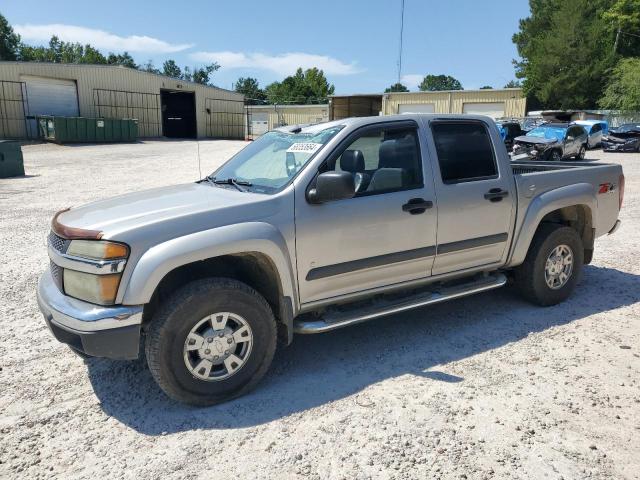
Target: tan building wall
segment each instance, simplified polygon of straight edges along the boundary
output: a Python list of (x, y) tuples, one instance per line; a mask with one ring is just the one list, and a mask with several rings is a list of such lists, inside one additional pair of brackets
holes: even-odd
[[(139, 133), (141, 137), (156, 136), (162, 135), (159, 94), (161, 89), (189, 92), (195, 92), (195, 102), (197, 133), (198, 137), (231, 137), (242, 138), (244, 134), (244, 98), (242, 94), (214, 87), (209, 87), (164, 76), (116, 66), (59, 64), (27, 62), (0, 62), (0, 79), (5, 87), (4, 97), (19, 94), (20, 84), (10, 83), (24, 81), (24, 77), (34, 76), (75, 81), (77, 88), (79, 115), (86, 117), (127, 118), (139, 118)], [(18, 114), (22, 106), (14, 101), (3, 101), (3, 93), (0, 89), (0, 108), (4, 107), (4, 115)]]
[(464, 104), (491, 103), (504, 104), (504, 116), (509, 117), (525, 117), (526, 101), (521, 89), (493, 89), (479, 90), (435, 92), (388, 93), (383, 95), (383, 115), (391, 115), (400, 113), (400, 104), (432, 104), (434, 113), (450, 113), (459, 114), (464, 113)]
[[(283, 125), (310, 124), (325, 122), (329, 120), (329, 105), (324, 104), (318, 105), (271, 105), (249, 106), (245, 107), (247, 114), (247, 125), (249, 125), (254, 121), (265, 118), (267, 119), (266, 132)], [(257, 136), (256, 132), (252, 131), (247, 133), (247, 136)]]

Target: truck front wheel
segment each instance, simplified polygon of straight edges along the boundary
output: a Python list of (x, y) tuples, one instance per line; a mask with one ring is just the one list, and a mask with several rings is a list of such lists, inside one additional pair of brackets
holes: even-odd
[(584, 258), (584, 249), (581, 238), (574, 229), (562, 225), (552, 224), (542, 224), (535, 234), (524, 263), (515, 269), (514, 273), (516, 284), (524, 297), (533, 303), (543, 306), (554, 305), (563, 301), (571, 295), (579, 278), (582, 269)]
[(193, 405), (202, 406), (217, 404), (239, 396), (251, 390), (265, 374), (271, 363), (276, 347), (277, 333), (274, 315), (267, 301), (258, 293), (247, 285), (232, 279), (216, 278), (196, 281), (185, 285), (160, 306), (151, 322), (146, 340), (145, 350), (149, 368), (154, 379), (167, 395), (176, 400)]

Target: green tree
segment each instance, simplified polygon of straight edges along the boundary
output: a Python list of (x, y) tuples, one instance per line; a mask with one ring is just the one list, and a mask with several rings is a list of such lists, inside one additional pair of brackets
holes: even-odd
[(601, 107), (606, 109), (619, 110), (627, 112), (635, 112), (640, 111), (640, 58), (627, 58), (621, 60), (613, 70), (611, 80), (599, 102)]
[(396, 92), (409, 92), (409, 90), (406, 86), (401, 83), (398, 82), (385, 89), (385, 93)]
[(107, 57), (107, 64), (114, 65), (118, 65), (134, 69), (138, 69), (139, 68), (132, 57), (129, 53), (125, 51), (125, 52), (121, 54), (109, 53)]
[(0, 60), (5, 61), (12, 61), (18, 59), (20, 41), (21, 41), (20, 37), (13, 29), (4, 16), (0, 15)]
[(327, 97), (335, 92), (335, 87), (329, 83), (324, 75), (323, 71), (314, 67), (305, 71), (299, 68), (294, 75), (286, 77), (282, 82), (275, 82), (269, 85), (264, 89), (269, 103), (297, 103), (304, 104), (323, 103), (327, 101)]
[(422, 91), (434, 91), (457, 90), (463, 90), (461, 83), (452, 76), (440, 74), (442, 75), (426, 75), (418, 87)]
[(532, 104), (538, 104), (543, 108), (592, 108), (596, 106), (597, 99), (601, 97), (607, 82), (609, 70), (616, 64), (613, 50), (614, 35), (609, 21), (604, 19), (604, 14), (612, 4), (612, 0), (530, 0), (531, 15), (527, 18), (520, 20), (519, 31), (512, 37), (522, 60), (515, 61), (516, 77), (523, 80), (523, 87)]
[(107, 64), (107, 58), (90, 45), (82, 45), (79, 43), (66, 42), (60, 41), (58, 37), (52, 36), (47, 47), (43, 46), (36, 46), (36, 47), (20, 44), (18, 58), (23, 61), (62, 63), (91, 64)]
[(182, 77), (183, 80), (190, 81), (200, 84), (205, 85), (211, 85), (210, 80), (211, 74), (219, 69), (220, 65), (214, 62), (214, 63), (200, 67), (195, 67), (191, 69), (188, 67), (184, 67)]
[(493, 87), (489, 85), (486, 85), (479, 88), (482, 90), (489, 89), (493, 89)]
[(173, 59), (168, 59), (163, 64), (163, 68), (162, 73), (167, 76), (178, 79), (182, 78), (182, 72), (180, 68)]
[(240, 77), (234, 85), (234, 91), (241, 93), (245, 96), (245, 101), (251, 104), (257, 104), (262, 103), (266, 98), (264, 91), (259, 86), (257, 79), (250, 77)]
[(146, 72), (157, 74), (161, 74), (161, 71), (155, 67), (154, 63), (150, 58), (146, 63), (140, 66), (140, 69)]
[(504, 88), (522, 88), (522, 84), (520, 81), (516, 80), (511, 80), (505, 84)]
[(603, 18), (609, 22), (610, 28), (614, 31), (617, 38), (617, 42), (615, 48), (616, 53), (624, 57), (635, 56), (640, 56), (640, 0), (616, 0), (609, 10), (604, 12)]

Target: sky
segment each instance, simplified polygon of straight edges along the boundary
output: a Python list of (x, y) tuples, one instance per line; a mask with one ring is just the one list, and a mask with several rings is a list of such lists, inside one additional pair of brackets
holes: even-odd
[[(159, 68), (165, 59), (173, 58), (181, 66), (199, 66), (216, 60), (222, 67), (211, 79), (218, 87), (231, 88), (239, 77), (256, 77), (262, 87), (295, 72), (296, 68), (321, 67), (338, 94), (378, 93), (397, 81), (398, 75), (401, 0), (331, 0), (313, 1), (267, 0), (221, 1), (111, 0), (103, 2), (59, 0), (55, 2), (27, 0), (2, 0), (0, 10), (27, 44), (44, 45), (54, 33), (63, 40), (92, 44), (104, 53), (128, 51), (139, 64), (151, 60)], [(512, 61), (518, 54), (510, 38), (517, 31), (519, 19), (529, 15), (528, 0), (405, 0), (401, 81), (413, 91), (425, 74), (447, 74), (459, 79), (465, 89), (475, 89), (485, 85), (500, 88), (515, 77)]]

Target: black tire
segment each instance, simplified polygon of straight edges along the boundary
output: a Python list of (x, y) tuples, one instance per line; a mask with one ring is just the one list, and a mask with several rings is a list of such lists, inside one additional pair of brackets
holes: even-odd
[[(557, 304), (567, 299), (573, 291), (580, 277), (583, 264), (584, 247), (581, 239), (574, 229), (562, 225), (552, 224), (542, 224), (534, 236), (524, 263), (514, 270), (514, 276), (516, 285), (526, 300), (541, 306), (548, 306)], [(548, 257), (555, 248), (562, 245), (567, 245), (571, 249), (573, 257), (573, 267), (568, 279), (561, 288), (553, 289), (547, 285), (545, 278), (545, 267)]]
[[(165, 393), (175, 400), (197, 406), (207, 406), (223, 402), (242, 395), (253, 389), (267, 371), (272, 361), (276, 349), (277, 331), (275, 319), (272, 310), (264, 297), (245, 284), (235, 280), (223, 278), (212, 278), (192, 282), (181, 288), (162, 304), (152, 319), (146, 339), (145, 351), (149, 368), (154, 379)], [(213, 381), (202, 380), (193, 375), (186, 366), (184, 356), (185, 341), (191, 329), (204, 318), (218, 312), (231, 312), (241, 316), (249, 325), (253, 338), (252, 347), (242, 367), (225, 379)]]
[(586, 148), (584, 144), (583, 146), (581, 146), (579, 150), (576, 154), (575, 157), (576, 160), (584, 160), (584, 159), (586, 155)]
[(545, 151), (544, 159), (547, 161), (561, 161), (562, 159), (562, 154), (559, 150), (555, 149), (553, 149), (546, 152)]

